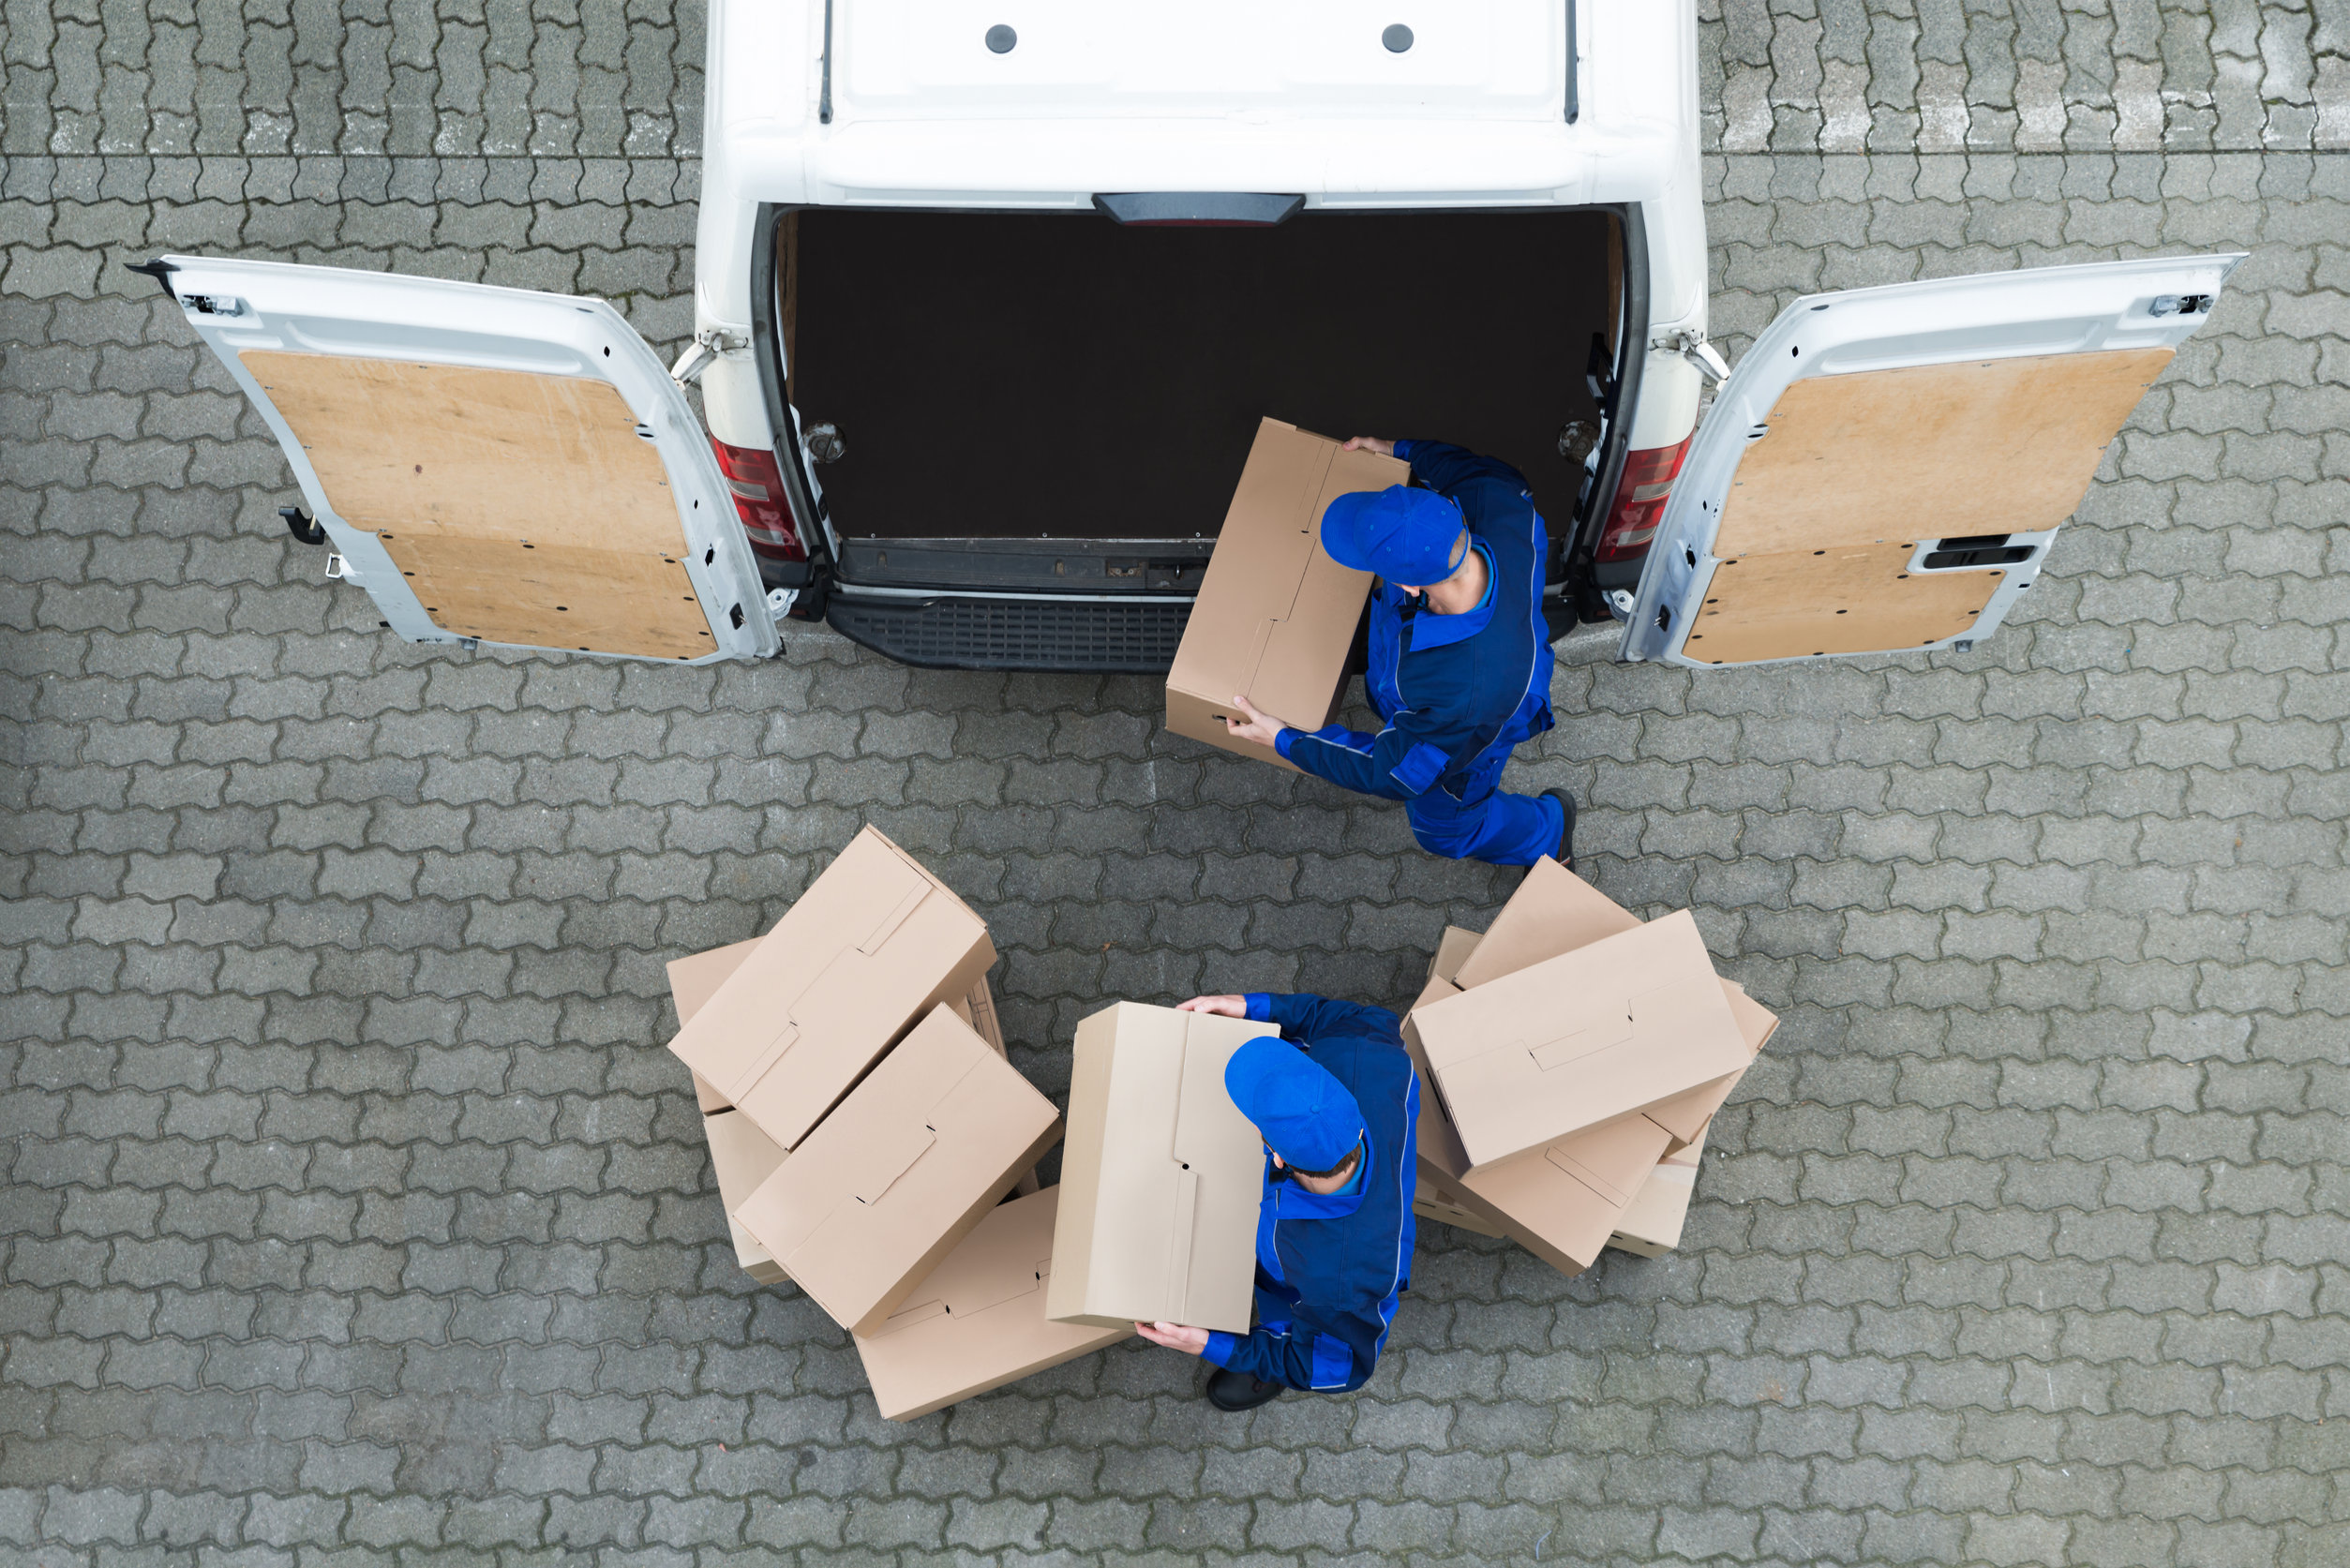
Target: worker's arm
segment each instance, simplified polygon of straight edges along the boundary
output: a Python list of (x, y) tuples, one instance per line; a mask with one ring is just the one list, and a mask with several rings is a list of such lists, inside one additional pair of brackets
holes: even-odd
[(1435, 492), (1451, 497), (1460, 485), (1477, 478), (1500, 479), (1518, 490), (1530, 488), (1523, 475), (1509, 464), (1446, 442), (1420, 440), (1398, 440), (1394, 444), (1394, 455), (1409, 463), (1414, 476)]
[(1346, 1338), (1328, 1331), (1310, 1306), (1300, 1302), (1291, 1322), (1275, 1328), (1260, 1323), (1244, 1337), (1212, 1330), (1201, 1356), (1220, 1366), (1298, 1390), (1348, 1391), (1360, 1387), (1371, 1374), (1372, 1358), (1360, 1355)]
[(1273, 742), (1281, 756), (1302, 770), (1357, 792), (1399, 799), (1410, 799), (1425, 792), (1451, 767), (1455, 751), (1463, 739), (1457, 716), (1433, 716), (1423, 710), (1407, 709), (1397, 712), (1386, 727), (1373, 736), (1335, 724), (1311, 732), (1283, 727)]
[(1308, 993), (1245, 993), (1246, 1017), (1250, 1021), (1275, 1023), (1284, 1038), (1308, 1044), (1340, 1029), (1392, 1035), (1400, 1027), (1397, 1016), (1389, 1010)]

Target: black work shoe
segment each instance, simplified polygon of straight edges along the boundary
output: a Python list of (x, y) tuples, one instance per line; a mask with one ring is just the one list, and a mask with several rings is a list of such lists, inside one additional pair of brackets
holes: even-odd
[(1545, 797), (1559, 800), (1564, 812), (1564, 828), (1554, 858), (1570, 872), (1574, 868), (1573, 839), (1577, 814), (1577, 807), (1573, 796), (1564, 788), (1551, 788), (1544, 792)]
[(1212, 1373), (1206, 1383), (1205, 1398), (1219, 1410), (1235, 1412), (1247, 1411), (1267, 1403), (1282, 1392), (1283, 1385), (1259, 1380), (1249, 1374), (1220, 1368)]

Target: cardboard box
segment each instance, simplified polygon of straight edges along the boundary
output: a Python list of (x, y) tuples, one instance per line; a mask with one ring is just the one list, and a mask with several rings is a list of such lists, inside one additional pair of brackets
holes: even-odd
[(1060, 1126), (1054, 1106), (942, 1003), (910, 1032), (735, 1212), (741, 1224), (837, 1323), (860, 1333), (876, 1329), (1053, 1142)]
[(1414, 1020), (1437, 1087), (1474, 1168), (1527, 1156), (1560, 1139), (1645, 1111), (1654, 1112), (1672, 1136), (1689, 1138), (1702, 1122), (1665, 1103), (1744, 1070), (1751, 1059), (1692, 916), (1684, 910), (1594, 942), (1414, 1010)]
[(854, 1338), (881, 1415), (889, 1420), (908, 1421), (1131, 1337), (1131, 1324), (1110, 1327), (1055, 1322), (1045, 1316), (1046, 1282), (1052, 1274), (1055, 1224), (1061, 1188), (1055, 1187), (998, 1205), (919, 1283), (899, 1308), (872, 1332)]
[[(1421, 1192), (1438, 1188), (1452, 1202), (1571, 1276), (1589, 1266), (1607, 1245), (1660, 1159), (1669, 1157), (1678, 1142), (1649, 1113), (1548, 1144), (1542, 1160), (1521, 1159), (1473, 1171), (1439, 1095), (1424, 1084), (1417, 1135)], [(1485, 936), (1452, 926), (1444, 931), (1417, 1008), (1460, 993), (1462, 980), (1498, 978), (1607, 936), (1639, 927), (1639, 919), (1547, 858), (1533, 868)], [(1730, 980), (1720, 983), (1750, 1053), (1759, 1052), (1778, 1022)], [(1403, 1034), (1424, 1076), (1429, 1077), (1414, 1018), (1407, 1018)], [(1737, 1079), (1699, 1090), (1718, 1104)], [(1677, 1116), (1674, 1101), (1665, 1113)]]
[(747, 1275), (761, 1283), (781, 1283), (789, 1277), (771, 1252), (747, 1231), (734, 1216), (734, 1210), (750, 1197), (789, 1157), (737, 1110), (722, 1109), (704, 1114), (703, 1125), (738, 1263)]
[(952, 891), (870, 826), (863, 830), (682, 1023), (669, 1049), (781, 1146), (795, 1150), (839, 1100), (911, 1026), (941, 1003), (968, 993), (996, 957), (982, 922)]
[(1647, 1257), (1658, 1257), (1679, 1246), (1701, 1160), (1705, 1129), (1700, 1128), (1699, 1137), (1661, 1161), (1623, 1215), (1608, 1243), (1611, 1247)]
[[(1452, 963), (1449, 973), (1458, 988), (1468, 989), (1608, 936), (1639, 928), (1641, 920), (1554, 860), (1546, 857), (1531, 870), (1484, 936), (1474, 944), (1474, 954)], [(1735, 1088), (1743, 1072), (1666, 1102), (1654, 1116), (1662, 1124), (1689, 1132), (1715, 1113)], [(1759, 1053), (1778, 1025), (1776, 1016), (1752, 1000), (1734, 980), (1719, 980), (1740, 1029), (1754, 1053)], [(1685, 1139), (1676, 1135), (1672, 1147), (1685, 1146)], [(1444, 959), (1441, 942), (1438, 963)]]
[(1056, 1321), (1109, 1327), (1160, 1320), (1245, 1335), (1250, 1328), (1256, 1224), (1266, 1157), (1260, 1132), (1234, 1105), (1223, 1085), (1223, 1069), (1232, 1053), (1248, 1039), (1279, 1033), (1273, 1025), (1122, 1001), (1080, 1022), (1077, 1032), (1047, 1315)]
[[(1545, 1145), (1540, 1156), (1474, 1168), (1440, 1097), (1424, 1082), (1416, 1127), (1418, 1190), (1440, 1192), (1446, 1202), (1472, 1215), (1484, 1233), (1505, 1235), (1570, 1277), (1594, 1262), (1645, 1180), (1666, 1152), (1669, 1134), (1644, 1116), (1632, 1115)], [(1428, 1078), (1427, 1056), (1412, 1020), (1402, 1032), (1416, 1069)], [(1462, 1222), (1442, 1213), (1435, 1217), (1456, 1224)]]
[(1344, 686), (1346, 659), (1370, 590), (1370, 575), (1340, 566), (1320, 547), (1322, 512), (1336, 496), (1409, 483), (1409, 464), (1365, 451), (1342, 452), (1340, 442), (1270, 418), (1262, 421), (1166, 680), (1166, 726), (1169, 731), (1288, 768), (1272, 747), (1231, 739), (1223, 721), (1238, 715), (1232, 697), (1244, 693), (1260, 710), (1302, 729), (1317, 729), (1332, 721)]

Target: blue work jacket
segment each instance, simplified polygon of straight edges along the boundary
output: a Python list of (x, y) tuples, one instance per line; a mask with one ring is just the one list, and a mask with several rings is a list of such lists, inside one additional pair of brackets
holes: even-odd
[(1256, 1240), (1256, 1324), (1247, 1337), (1213, 1331), (1203, 1354), (1217, 1366), (1300, 1390), (1355, 1390), (1370, 1377), (1408, 1278), (1415, 1238), (1413, 1205), (1415, 1184), (1417, 1083), (1395, 1013), (1310, 994), (1249, 994), (1248, 1017), (1279, 1025), (1283, 1038), (1298, 1045), (1353, 1093), (1367, 1123), (1367, 1148), (1357, 1179), (1345, 1193), (1317, 1196), (1286, 1180), (1276, 1182), (1268, 1155)]
[(1394, 451), (1431, 490), (1455, 501), (1489, 572), (1487, 594), (1475, 608), (1455, 616), (1430, 613), (1420, 599), (1381, 581), (1370, 607), (1367, 685), (1370, 704), (1386, 726), (1375, 736), (1334, 724), (1310, 733), (1285, 727), (1276, 739), (1279, 754), (1302, 769), (1359, 792), (1407, 800), (1442, 786), (1459, 799), (1492, 785), (1475, 765), (1498, 746), (1504, 750), (1553, 726), (1549, 696), (1554, 661), (1540, 605), (1549, 541), (1524, 477), (1505, 463), (1441, 441), (1398, 441)]

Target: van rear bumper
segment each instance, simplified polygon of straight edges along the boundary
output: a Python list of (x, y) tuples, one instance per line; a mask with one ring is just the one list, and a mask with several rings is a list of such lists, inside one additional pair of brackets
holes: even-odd
[(899, 662), (921, 667), (1037, 671), (1162, 674), (1171, 666), (1191, 610), (1190, 600), (1116, 601), (963, 595), (868, 597), (837, 590), (825, 608), (828, 622), (848, 638)]

